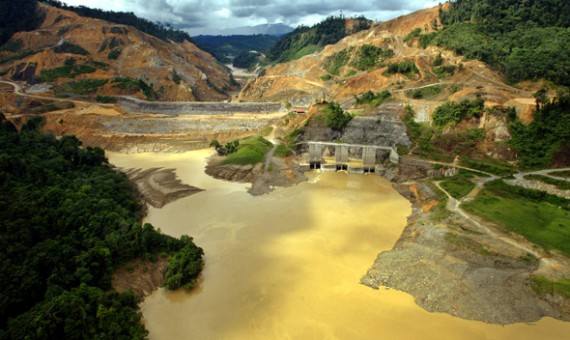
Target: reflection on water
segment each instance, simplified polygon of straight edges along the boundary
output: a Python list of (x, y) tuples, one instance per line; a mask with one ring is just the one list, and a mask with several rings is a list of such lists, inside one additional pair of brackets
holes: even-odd
[(504, 327), (459, 319), (443, 314), (431, 314), (418, 307), (411, 296), (394, 290), (373, 290), (358, 283), (360, 278), (372, 263), (378, 252), (392, 248), (405, 226), (406, 216), (410, 214), (410, 204), (391, 188), (390, 183), (374, 175), (349, 175), (342, 173), (312, 173), (308, 182), (290, 188), (280, 189), (268, 195), (253, 197), (246, 193), (247, 184), (231, 183), (210, 178), (203, 171), (209, 151), (196, 151), (175, 155), (164, 154), (110, 155), (111, 162), (122, 167), (165, 167), (178, 169), (178, 174), (184, 182), (206, 190), (158, 209), (150, 208), (147, 220), (166, 233), (175, 236), (189, 234), (206, 252), (206, 265), (200, 287), (192, 292), (158, 290), (141, 304), (147, 329), (153, 339), (472, 339), (506, 339), (561, 338), (570, 331), (570, 324), (547, 318), (533, 325), (521, 324)]

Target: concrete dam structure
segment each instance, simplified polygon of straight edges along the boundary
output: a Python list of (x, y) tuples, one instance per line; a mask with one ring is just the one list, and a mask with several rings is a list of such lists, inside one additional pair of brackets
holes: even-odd
[[(362, 174), (368, 172), (373, 172), (380, 173), (384, 168), (381, 162), (378, 162), (379, 158), (379, 152), (389, 153), (389, 161), (395, 164), (399, 164), (399, 156), (394, 147), (353, 144), (345, 144), (329, 142), (308, 141), (309, 156), (308, 163), (303, 168), (314, 169), (320, 169), (323, 171), (334, 171), (345, 170), (351, 173), (355, 173)], [(334, 153), (334, 158), (325, 156), (328, 154), (332, 156)], [(349, 155), (357, 155), (361, 157), (350, 157)]]

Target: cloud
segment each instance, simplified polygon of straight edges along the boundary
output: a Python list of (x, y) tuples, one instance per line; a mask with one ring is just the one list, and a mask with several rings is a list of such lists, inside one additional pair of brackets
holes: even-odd
[(188, 29), (191, 34), (198, 33), (206, 33), (210, 30), (223, 29), (227, 28), (280, 22), (293, 26), (304, 24), (311, 25), (331, 15), (338, 15), (342, 12), (347, 17), (363, 15), (374, 20), (385, 20), (420, 9), (435, 6), (438, 2), (422, 0), (255, 0), (99, 0), (95, 2), (91, 0), (62, 0), (70, 5), (80, 5), (118, 11), (128, 11), (150, 20), (173, 24), (176, 27)]

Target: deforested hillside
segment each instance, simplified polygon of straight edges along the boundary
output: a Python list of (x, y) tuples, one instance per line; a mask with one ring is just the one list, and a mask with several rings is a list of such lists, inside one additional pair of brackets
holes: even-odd
[[(210, 55), (200, 49), (184, 35), (148, 22), (149, 26), (142, 25), (147, 21), (132, 21), (150, 34), (144, 33), (132, 26), (81, 16), (72, 11), (61, 9), (38, 2), (34, 13), (38, 21), (35, 30), (29, 27), (13, 29), (14, 33), (0, 49), (0, 75), (13, 80), (24, 81), (30, 84), (45, 83), (52, 85), (52, 92), (57, 96), (90, 96), (106, 100), (113, 95), (133, 95), (142, 99), (174, 101), (216, 101), (228, 99), (228, 91), (234, 90), (235, 84), (229, 72)], [(2, 33), (10, 25), (4, 22)], [(103, 12), (114, 18), (112, 12)]]

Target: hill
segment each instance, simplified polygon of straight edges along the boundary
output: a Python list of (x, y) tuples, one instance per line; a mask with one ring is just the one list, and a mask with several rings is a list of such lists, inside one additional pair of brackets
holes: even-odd
[(201, 35), (218, 36), (246, 35), (269, 35), (278, 37), (288, 33), (294, 30), (294, 28), (284, 24), (279, 23), (275, 24), (263, 24), (252, 26), (244, 26), (225, 29), (208, 29), (207, 33), (195, 34), (193, 36)]
[(304, 26), (300, 26), (291, 32), (285, 35), (272, 47), (268, 51), (267, 55), (272, 61), (281, 62), (285, 62), (298, 59), (305, 55), (320, 51), (325, 45), (334, 44), (346, 36), (370, 27), (371, 21), (363, 17), (351, 19), (347, 19), (342, 16), (336, 17), (332, 16), (311, 27)]
[(209, 52), (216, 57), (216, 59), (224, 63), (232, 63), (232, 56), (235, 57), (247, 54), (252, 51), (264, 52), (272, 46), (279, 40), (278, 36), (263, 34), (258, 34), (256, 35), (229, 35), (225, 36), (221, 35), (216, 36), (208, 35), (201, 35), (193, 37), (197, 44), (203, 49)]
[(228, 98), (228, 92), (234, 89), (235, 84), (228, 71), (209, 54), (203, 51), (185, 37), (170, 29), (150, 26), (160, 38), (142, 32), (132, 26), (81, 16), (74, 12), (39, 3), (34, 13), (38, 23), (36, 27), (14, 33), (0, 49), (0, 75), (15, 80), (25, 81), (31, 84), (46, 82), (53, 85), (54, 94), (61, 96), (95, 96), (133, 95), (142, 99), (176, 101), (220, 101)]
[(570, 85), (570, 57), (567, 52), (570, 44), (570, 2), (563, 0), (535, 1), (513, 0), (492, 1), (488, 0), (453, 0), (449, 10), (440, 12), (443, 29), (426, 37), (433, 44), (449, 49), (469, 59), (478, 59), (501, 71), (509, 82), (517, 82), (530, 79), (534, 80), (545, 79), (566, 86)]
[[(509, 77), (496, 66), (454, 52), (431, 43), (446, 34), (441, 21), (450, 12), (451, 4), (445, 4), (388, 21), (344, 38), (334, 44), (325, 46), (322, 51), (291, 61), (268, 67), (262, 75), (249, 81), (240, 92), (240, 99), (246, 101), (287, 100), (294, 106), (306, 106), (323, 100), (340, 102), (343, 108), (365, 115), (373, 115), (379, 112), (373, 105), (387, 99), (410, 107), (400, 113), (409, 123), (417, 148), (406, 151), (421, 157), (450, 162), (459, 154), (470, 167), (491, 168), (496, 164), (507, 165), (505, 169), (498, 167), (496, 172), (507, 171), (514, 164), (525, 168), (568, 165), (568, 159), (564, 155), (569, 148), (568, 138), (563, 131), (567, 125), (564, 105), (552, 104), (547, 111), (537, 109), (537, 97), (544, 103), (565, 103), (564, 89), (555, 87), (550, 91), (536, 92), (548, 82), (527, 81), (513, 88), (507, 81)], [(556, 90), (562, 91), (561, 99), (552, 100)], [(553, 45), (553, 56), (558, 52), (558, 45)], [(531, 62), (540, 63), (540, 57), (536, 56)], [(462, 43), (466, 40), (458, 37), (454, 41)], [(564, 69), (552, 68), (564, 74)], [(532, 124), (533, 118), (543, 117)]]

